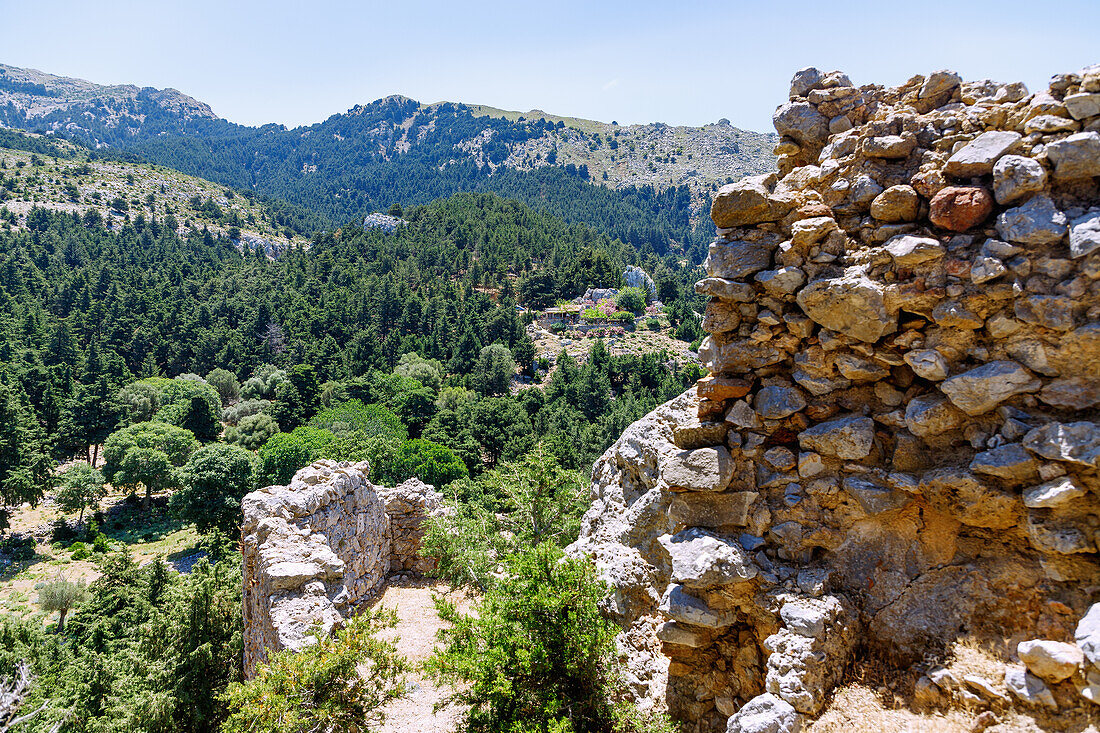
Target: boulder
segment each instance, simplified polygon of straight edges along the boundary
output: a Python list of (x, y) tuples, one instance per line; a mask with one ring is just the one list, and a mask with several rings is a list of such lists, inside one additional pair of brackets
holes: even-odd
[(721, 187), (712, 202), (711, 216), (716, 226), (724, 228), (757, 224), (762, 222), (778, 220), (790, 211), (793, 203), (772, 195), (775, 181), (774, 173), (748, 177)]
[(852, 460), (864, 458), (870, 453), (874, 443), (874, 421), (870, 418), (859, 416), (847, 416), (833, 419), (808, 428), (798, 435), (801, 449), (815, 451), (821, 454)]
[(1073, 675), (1084, 660), (1083, 652), (1075, 645), (1049, 640), (1032, 640), (1020, 642), (1017, 646), (1017, 655), (1031, 673), (1047, 682), (1058, 683)]
[(1023, 443), (1026, 448), (1036, 454), (1048, 459), (1062, 461), (1094, 468), (1100, 468), (1100, 424), (1084, 421), (1070, 423), (1052, 422), (1032, 430), (1025, 435)]
[(754, 491), (728, 491), (719, 493), (705, 492), (678, 493), (672, 497), (668, 510), (668, 515), (671, 520), (685, 526), (716, 529), (733, 525), (743, 527), (748, 523), (750, 510), (759, 495)]
[(1005, 205), (1014, 203), (1045, 189), (1047, 180), (1046, 171), (1038, 161), (1020, 155), (1006, 155), (997, 161), (993, 169), (994, 196), (998, 204)]
[(680, 623), (714, 629), (724, 628), (736, 623), (737, 611), (716, 610), (709, 607), (706, 602), (688, 593), (682, 585), (672, 583), (667, 589), (658, 606), (658, 610), (666, 616)]
[(1093, 209), (1070, 222), (1070, 255), (1074, 258), (1082, 257), (1100, 249), (1100, 209)]
[(947, 378), (948, 370), (947, 362), (939, 351), (932, 349), (920, 349), (907, 352), (903, 357), (905, 361), (917, 376), (933, 381), (941, 381)]
[(1075, 327), (1074, 302), (1070, 297), (1053, 295), (1032, 295), (1024, 298), (1017, 299), (1014, 304), (1014, 315), (1020, 320), (1034, 325), (1059, 331), (1070, 331)]
[(1040, 509), (1051, 509), (1065, 506), (1087, 495), (1087, 491), (1083, 488), (1070, 476), (1063, 476), (1023, 491), (1023, 497), (1024, 505), (1029, 508)]
[(1093, 131), (1073, 134), (1061, 140), (1050, 143), (1046, 146), (1047, 157), (1054, 167), (1053, 175), (1055, 179), (1066, 180), (1074, 180), (1100, 176), (1100, 133)]
[(953, 154), (947, 161), (945, 169), (947, 175), (959, 178), (967, 178), (981, 176), (990, 174), (996, 161), (1011, 151), (1019, 142), (1022, 136), (1018, 133), (1005, 131), (989, 131), (983, 133)]
[(1042, 706), (1052, 710), (1057, 710), (1058, 706), (1053, 694), (1043, 681), (1029, 672), (1022, 665), (1007, 665), (1005, 670), (1004, 683), (1010, 693), (1025, 704), (1035, 706)]
[(1100, 115), (1100, 94), (1084, 92), (1065, 96), (1063, 102), (1072, 118), (1076, 120), (1082, 120), (1086, 118)]
[(1079, 622), (1075, 630), (1075, 643), (1081, 651), (1090, 664), (1096, 667), (1100, 667), (1100, 602), (1091, 606)]
[(797, 267), (784, 267), (777, 270), (765, 270), (756, 274), (754, 279), (761, 284), (768, 293), (774, 297), (781, 297), (794, 294), (806, 281), (805, 273)]
[(709, 297), (715, 297), (728, 301), (741, 303), (749, 302), (755, 298), (755, 292), (752, 286), (747, 283), (715, 277), (707, 277), (697, 282), (695, 286), (695, 293)]
[(968, 187), (948, 186), (934, 195), (929, 204), (929, 218), (935, 225), (951, 231), (961, 232), (977, 226), (986, 220), (993, 210), (993, 197), (986, 188), (972, 186)]
[(935, 393), (931, 393), (914, 397), (906, 406), (905, 419), (907, 428), (915, 435), (922, 437), (940, 435), (948, 431), (959, 428), (966, 419), (966, 415), (955, 407), (942, 395)]
[(1067, 232), (1067, 220), (1064, 214), (1056, 208), (1050, 197), (1044, 194), (1035, 196), (1022, 205), (999, 214), (996, 223), (997, 233), (1005, 240), (1026, 245), (1047, 245), (1057, 243), (1063, 239)]
[(800, 146), (813, 148), (822, 146), (828, 138), (828, 119), (823, 115), (812, 105), (807, 102), (796, 101), (786, 103), (780, 106), (773, 115), (773, 124), (778, 134), (794, 139)]
[(910, 235), (899, 235), (887, 241), (884, 247), (885, 251), (890, 254), (896, 266), (908, 268), (943, 257), (944, 253), (944, 246), (935, 238)]
[(781, 419), (801, 410), (805, 407), (806, 401), (800, 390), (794, 387), (780, 386), (769, 386), (761, 389), (757, 394), (754, 401), (756, 412), (765, 419)]
[(722, 446), (675, 452), (662, 459), (661, 477), (668, 486), (680, 490), (716, 492), (725, 490), (729, 484), (733, 474), (733, 463), (728, 450)]
[(917, 217), (919, 211), (920, 199), (915, 189), (908, 185), (895, 185), (886, 189), (872, 201), (870, 211), (872, 216), (877, 220), (889, 223), (914, 221)]
[(758, 570), (751, 559), (736, 540), (718, 535), (697, 527), (691, 527), (673, 535), (665, 535), (659, 538), (659, 542), (669, 555), (671, 562), (671, 580), (688, 588), (706, 588), (743, 582), (756, 577)]
[(770, 266), (774, 247), (764, 243), (748, 242), (719, 242), (711, 243), (704, 267), (708, 276), (728, 280), (741, 280)]
[(932, 73), (927, 77), (918, 94), (918, 99), (924, 100), (928, 99), (938, 100), (951, 93), (961, 85), (961, 78), (959, 74), (953, 71), (941, 70)]
[(955, 406), (972, 416), (984, 414), (1015, 395), (1039, 390), (1042, 383), (1019, 364), (1009, 360), (989, 362), (981, 366), (949, 378), (942, 383), (941, 388)]
[(887, 312), (883, 285), (868, 278), (860, 272), (853, 272), (837, 278), (825, 279), (812, 282), (798, 293), (797, 302), (807, 316), (824, 327), (862, 341), (872, 343), (896, 329), (896, 314), (892, 315)]
[(886, 159), (899, 159), (906, 158), (915, 149), (917, 141), (914, 135), (886, 135), (868, 138), (863, 141), (863, 152), (866, 157)]
[(800, 715), (789, 703), (770, 693), (764, 693), (753, 698), (727, 721), (726, 733), (800, 733), (802, 728)]
[(1039, 463), (1020, 443), (1010, 443), (976, 454), (969, 465), (970, 470), (976, 473), (993, 476), (1011, 482), (1016, 483), (1033, 478), (1037, 473)]

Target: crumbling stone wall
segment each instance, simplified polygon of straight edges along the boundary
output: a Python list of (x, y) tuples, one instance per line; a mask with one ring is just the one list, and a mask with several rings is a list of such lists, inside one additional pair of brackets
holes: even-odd
[[(710, 373), (696, 387), (631, 426), (593, 468), (593, 503), (572, 552), (594, 556), (615, 591), (608, 604), (625, 628), (621, 643), (636, 695), (662, 701), (698, 731), (748, 730), (765, 718), (783, 731), (818, 713), (858, 644), (906, 665), (962, 635), (989, 630), (1024, 641), (1041, 631), (1071, 643), (1074, 621), (1088, 610), (1088, 589), (1100, 580), (1100, 160), (1100, 66), (1054, 77), (1048, 89), (1031, 95), (1021, 83), (964, 82), (951, 71), (916, 77), (900, 87), (854, 86), (843, 73), (804, 69), (794, 76), (788, 102), (777, 109), (779, 174), (745, 179), (720, 189), (711, 208), (717, 232), (696, 291), (708, 297), (700, 359)], [(1086, 700), (1100, 699), (1100, 668), (1078, 654), (1067, 673)], [(1045, 681), (1019, 667), (1005, 675), (1018, 705), (1044, 699)]]
[(394, 489), (375, 486), (368, 480), (369, 464), (320, 460), (296, 473), (289, 485), (268, 487), (246, 495), (243, 500), (242, 548), (244, 592), (245, 672), (247, 678), (267, 657), (267, 649), (298, 649), (312, 641), (310, 630), (317, 623), (327, 632), (340, 627), (347, 616), (376, 595), (391, 570), (417, 571), (426, 567), (417, 557), (425, 517), (439, 511), (442, 497), (431, 487), (413, 479)]

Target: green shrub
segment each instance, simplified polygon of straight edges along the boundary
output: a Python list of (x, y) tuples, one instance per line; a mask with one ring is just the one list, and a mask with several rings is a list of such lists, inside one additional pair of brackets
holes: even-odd
[(335, 440), (336, 436), (330, 431), (308, 426), (301, 426), (288, 433), (276, 433), (260, 448), (258, 455), (260, 466), (258, 474), (258, 484), (264, 485), (287, 484), (296, 471), (308, 465), (321, 456), (323, 449)]
[[(229, 708), (229, 716), (222, 728), (223, 733), (313, 733), (317, 732), (366, 733), (384, 720), (383, 708), (389, 702), (405, 694), (404, 674), (409, 670), (404, 658), (397, 655), (395, 643), (378, 639), (377, 632), (396, 625), (396, 617), (391, 611), (367, 610), (351, 620), (331, 637), (315, 627), (316, 643), (298, 651), (284, 650), (272, 653), (268, 662), (259, 667), (256, 677), (246, 683), (231, 685), (222, 698)], [(368, 673), (360, 674), (361, 665)]]
[(406, 440), (388, 459), (383, 459), (385, 465), (382, 481), (395, 484), (415, 477), (439, 489), (457, 479), (465, 478), (469, 475), (467, 467), (451, 450), (446, 447), (425, 439)]
[(651, 317), (646, 319), (645, 324), (646, 328), (652, 331), (659, 331), (661, 328), (661, 324), (660, 320), (656, 318)]
[(338, 404), (315, 415), (309, 422), (309, 427), (328, 431), (337, 435), (345, 435), (355, 432), (366, 436), (385, 435), (406, 439), (407, 435), (406, 429), (397, 415), (385, 407), (377, 404), (366, 405), (357, 398)]
[(235, 375), (230, 371), (220, 368), (216, 368), (207, 375), (205, 381), (213, 387), (218, 392), (222, 406), (227, 406), (237, 401), (240, 396), (240, 384)]
[(449, 700), (467, 709), (461, 730), (491, 733), (512, 733), (518, 731), (554, 731), (558, 733), (618, 733), (657, 729), (665, 724), (659, 717), (647, 718), (621, 701), (623, 687), (618, 674), (615, 638), (620, 628), (602, 615), (597, 605), (608, 592), (590, 561), (566, 558), (561, 549), (548, 542), (508, 558), (502, 579), (487, 590), (474, 616), (463, 616), (445, 599), (435, 600), (441, 617), (453, 625), (439, 633), (443, 644), (425, 665), (434, 678), (453, 687)]
[(201, 448), (192, 455), (180, 471), (181, 489), (174, 493), (170, 501), (170, 509), (185, 521), (194, 523), (198, 532), (205, 535), (220, 534), (225, 537), (239, 535), (242, 497), (254, 488), (253, 457), (248, 451), (238, 446), (215, 444)]
[[(245, 417), (236, 428), (231, 428), (234, 440), (230, 441), (236, 443), (246, 450), (253, 451), (257, 450), (262, 446), (274, 435), (279, 432), (278, 423), (270, 416), (262, 413)], [(227, 429), (227, 441), (230, 435)]]
[(645, 309), (648, 299), (648, 291), (635, 287), (627, 287), (620, 291), (616, 298), (616, 303), (622, 310), (634, 313), (641, 313)]

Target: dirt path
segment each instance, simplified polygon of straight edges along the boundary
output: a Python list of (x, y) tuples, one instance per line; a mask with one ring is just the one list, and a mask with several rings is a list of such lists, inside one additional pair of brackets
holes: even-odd
[(432, 598), (433, 594), (445, 596), (457, 603), (461, 611), (469, 613), (472, 603), (468, 597), (432, 579), (392, 582), (384, 590), (378, 605), (395, 611), (399, 619), (396, 628), (385, 632), (388, 638), (398, 637), (397, 650), (408, 659), (413, 670), (407, 677), (409, 695), (389, 705), (386, 710), (387, 719), (381, 729), (382, 733), (452, 733), (457, 729), (461, 711), (451, 706), (435, 714), (432, 707), (443, 700), (448, 692), (436, 686), (417, 669), (420, 663), (429, 657), (436, 643), (436, 631), (444, 626), (437, 613)]

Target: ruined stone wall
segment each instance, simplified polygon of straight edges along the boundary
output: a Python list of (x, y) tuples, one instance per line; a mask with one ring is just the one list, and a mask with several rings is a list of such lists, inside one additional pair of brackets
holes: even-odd
[(298, 649), (312, 641), (310, 630), (316, 623), (329, 633), (359, 606), (373, 599), (392, 569), (418, 571), (424, 566), (417, 559), (424, 517), (439, 511), (441, 497), (433, 488), (414, 479), (395, 489), (374, 486), (368, 479), (369, 465), (320, 460), (296, 473), (289, 485), (268, 487), (246, 495), (243, 500), (242, 550), (244, 591), (245, 675), (250, 678), (258, 664), (266, 660), (267, 650)]
[[(843, 73), (800, 70), (775, 118), (780, 174), (746, 179), (720, 189), (711, 212), (718, 231), (696, 291), (708, 297), (700, 359), (711, 374), (691, 390), (630, 427), (593, 468), (593, 503), (572, 552), (593, 556), (616, 592), (609, 602), (625, 629), (620, 641), (637, 697), (657, 701), (701, 731), (743, 731), (765, 718), (787, 731), (818, 712), (857, 647), (906, 666), (963, 634), (994, 633), (1020, 641), (1073, 642), (1073, 625), (1087, 612), (1100, 566), (1100, 66), (1052, 78), (1049, 89), (1031, 95), (1021, 83), (963, 82), (950, 71), (915, 78), (898, 88), (855, 87)], [(1003, 683), (1021, 705), (1040, 704), (1056, 685), (1100, 701), (1096, 632), (1085, 618), (1072, 669), (1059, 679), (1022, 666), (1007, 672)]]

